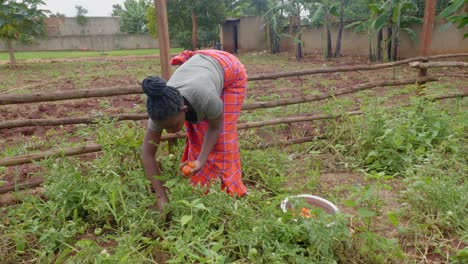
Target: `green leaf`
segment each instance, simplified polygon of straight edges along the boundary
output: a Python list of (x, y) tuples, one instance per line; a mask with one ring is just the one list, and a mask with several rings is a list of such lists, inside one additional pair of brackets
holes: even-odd
[(0, 187), (4, 186), (4, 184), (5, 186), (7, 182), (5, 181), (0, 180)]
[(407, 32), (409, 36), (412, 40), (415, 40), (416, 38), (416, 32), (413, 30), (409, 28), (403, 28), (400, 30)]
[(368, 4), (368, 9), (374, 14), (380, 13), (379, 12), (379, 6), (377, 4), (373, 3), (374, 4)]
[(439, 31), (443, 32), (444, 31), (445, 31), (453, 25), (453, 23), (451, 22), (447, 22), (447, 23), (439, 27)]
[(463, 260), (464, 258), (464, 260), (468, 259), (468, 248), (464, 247), (466, 248), (460, 249), (462, 250), (457, 251), (456, 256), (458, 259)]
[(322, 4), (317, 4), (318, 8), (316, 10), (313, 14), (311, 18), (311, 22), (314, 24), (318, 24), (321, 23), (324, 17), (326, 12), (325, 10), (325, 6)]
[(351, 23), (345, 26), (346, 29), (358, 26), (362, 24), (363, 23), (365, 22), (363, 21), (357, 21), (352, 23)]
[(464, 4), (465, 0), (454, 0), (451, 5), (448, 6), (448, 7), (441, 11), (441, 12), (438, 16), (438, 18), (445, 18), (456, 12), (460, 7)]
[(390, 15), (386, 12), (381, 15), (374, 21), (373, 22), (373, 27), (372, 25), (373, 30), (377, 31), (384, 27), (388, 20), (389, 16)]
[(188, 207), (191, 207), (191, 203), (187, 202), (189, 201), (183, 200), (179, 200), (181, 201), (177, 201), (183, 204)]
[(197, 203), (199, 204), (194, 205), (194, 208), (197, 208), (203, 210), (209, 211), (207, 207), (202, 203)]
[(79, 240), (76, 244), (76, 246), (82, 248), (86, 248), (92, 246), (94, 243), (94, 241), (86, 239), (82, 239), (84, 240)]
[(347, 200), (343, 201), (343, 204), (348, 207), (353, 207), (357, 205), (356, 201), (352, 200)]
[(192, 216), (190, 215), (185, 215), (183, 216), (182, 216), (180, 221), (182, 226), (186, 225), (190, 220), (191, 222)]
[(393, 23), (397, 23), (400, 17), (401, 11), (401, 9), (397, 6), (396, 5), (393, 9), (393, 13), (392, 18)]
[(359, 208), (357, 212), (360, 217), (365, 218), (370, 218), (376, 216), (376, 213), (373, 211), (371, 211), (365, 208)]
[(197, 204), (197, 202), (198, 204), (201, 199), (199, 198), (195, 199), (190, 203), (193, 205)]
[(16, 251), (19, 252), (24, 252), (24, 251), (26, 248), (26, 241), (22, 238), (16, 238), (15, 243)]
[(392, 224), (396, 227), (399, 225), (399, 221), (397, 216), (395, 212), (389, 212), (387, 216), (388, 216), (388, 218)]
[(456, 20), (454, 20), (460, 23), (458, 25), (457, 28), (458, 29), (465, 27), (468, 23), (468, 16), (465, 15), (464, 17), (455, 17)]

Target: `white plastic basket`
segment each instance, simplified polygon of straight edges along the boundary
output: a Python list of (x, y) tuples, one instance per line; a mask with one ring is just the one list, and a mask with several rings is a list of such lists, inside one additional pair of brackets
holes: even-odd
[(281, 210), (286, 213), (291, 207), (289, 203), (289, 199), (303, 198), (306, 202), (315, 207), (321, 208), (326, 212), (330, 214), (334, 214), (339, 213), (339, 210), (336, 205), (325, 199), (317, 196), (306, 194), (299, 194), (301, 195), (290, 196), (285, 198), (281, 203)]

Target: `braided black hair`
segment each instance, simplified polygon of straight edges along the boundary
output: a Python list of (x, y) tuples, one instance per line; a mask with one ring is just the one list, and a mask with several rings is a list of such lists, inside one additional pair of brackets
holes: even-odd
[(167, 118), (175, 115), (182, 111), (182, 109), (184, 102), (183, 98), (178, 90), (175, 88), (167, 85), (165, 80), (157, 76), (149, 76), (143, 80), (142, 85), (143, 90), (147, 97), (147, 112), (151, 119), (156, 120), (164, 120)]

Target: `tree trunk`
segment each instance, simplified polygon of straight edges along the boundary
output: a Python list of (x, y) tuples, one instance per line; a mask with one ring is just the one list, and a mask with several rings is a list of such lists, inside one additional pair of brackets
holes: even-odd
[(397, 59), (398, 41), (399, 32), (400, 28), (400, 16), (399, 18), (398, 16), (397, 21), (394, 26), (395, 30), (392, 33), (392, 42), (391, 59), (394, 61), (398, 60)]
[(13, 45), (11, 41), (7, 41), (7, 46), (9, 54), (10, 62), (11, 66), (16, 66), (16, 59), (15, 57)]
[(296, 55), (296, 59), (299, 60), (303, 57), (302, 54), (302, 39), (301, 26), (300, 9), (300, 5), (298, 8), (298, 16), (295, 18), (297, 19), (296, 23), (297, 35), (297, 39), (298, 43), (297, 44)]
[(299, 60), (303, 57), (302, 54), (302, 48), (301, 39), (299, 36), (298, 41), (298, 42), (296, 46), (296, 59)]
[(277, 33), (276, 32), (275, 28), (271, 25), (271, 21), (269, 21), (267, 25), (267, 28), (269, 36), (269, 41), (271, 53), (274, 54), (279, 53), (279, 38)]
[(332, 57), (332, 45), (331, 36), (330, 21), (328, 16), (327, 14), (326, 20), (326, 24), (327, 42), (327, 57), (328, 59)]
[(270, 48), (270, 52), (273, 53), (272, 47), (272, 43), (270, 31), (270, 25), (269, 21), (266, 21), (265, 24), (265, 32), (266, 32), (265, 36), (266, 42), (269, 48)]
[(196, 50), (197, 48), (197, 30), (198, 32), (197, 17), (195, 11), (196, 10), (192, 10), (191, 14), (192, 22), (192, 50)]
[(392, 25), (390, 25), (387, 29), (387, 46), (386, 48), (387, 60), (391, 60), (392, 37)]
[(398, 59), (398, 43), (399, 39), (397, 35), (395, 42), (396, 41), (397, 44), (394, 45), (394, 48), (392, 52), (393, 52), (393, 56), (392, 57), (393, 61), (397, 61)]
[(382, 40), (383, 42), (383, 29), (380, 29), (377, 36), (377, 60), (381, 62), (383, 59)]
[(375, 55), (373, 50), (372, 41), (373, 41), (370, 37), (369, 39), (369, 60), (370, 62), (374, 62), (375, 60)]
[(339, 58), (341, 55), (341, 46), (343, 27), (344, 14), (345, 4), (345, 0), (341, 0), (340, 12), (339, 25), (337, 40), (335, 51), (335, 55), (334, 56), (335, 58)]

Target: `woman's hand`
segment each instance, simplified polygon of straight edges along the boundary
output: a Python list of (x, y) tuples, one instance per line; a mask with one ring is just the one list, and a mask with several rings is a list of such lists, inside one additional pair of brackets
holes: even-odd
[[(179, 166), (180, 171), (182, 171), (185, 177), (190, 177), (194, 175), (200, 171), (203, 167), (204, 165), (201, 161), (197, 160), (193, 161), (188, 161), (181, 163), (180, 168)], [(183, 168), (186, 166), (189, 167), (191, 169), (190, 172), (191, 173), (184, 173), (184, 172)], [(191, 166), (189, 166), (189, 163), (191, 163)]]

